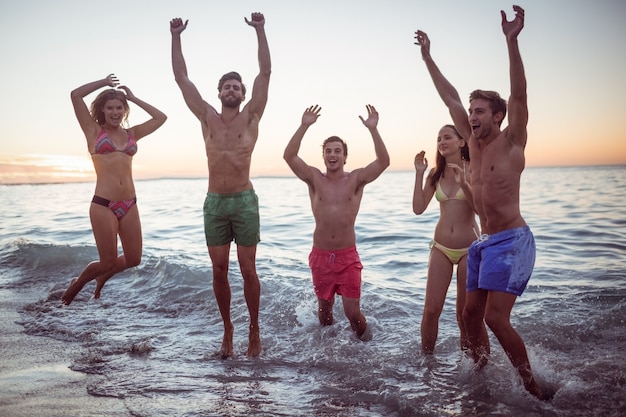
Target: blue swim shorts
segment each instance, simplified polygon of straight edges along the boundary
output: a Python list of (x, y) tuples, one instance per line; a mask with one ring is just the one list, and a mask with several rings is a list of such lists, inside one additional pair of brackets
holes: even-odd
[(524, 291), (530, 278), (534, 266), (536, 249), (533, 234), (528, 226), (506, 230), (492, 235), (483, 235), (470, 246), (467, 261), (467, 283), (466, 290), (470, 292), (478, 289), (511, 293), (520, 296)]
[(208, 192), (203, 205), (205, 235), (207, 246), (221, 246), (235, 240), (236, 244), (243, 246), (255, 246), (260, 240), (260, 227), (258, 198), (253, 188), (238, 193), (224, 194)]

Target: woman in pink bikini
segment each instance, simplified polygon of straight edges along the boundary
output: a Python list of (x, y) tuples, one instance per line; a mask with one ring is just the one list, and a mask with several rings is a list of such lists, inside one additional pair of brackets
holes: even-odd
[(470, 185), (467, 181), (469, 177), (469, 152), (467, 144), (452, 125), (445, 125), (439, 132), (437, 140), (438, 149), (435, 168), (431, 169), (425, 181), (423, 177), (428, 165), (424, 150), (417, 154), (414, 161), (416, 173), (413, 201), (413, 209), (416, 215), (422, 214), (428, 206), (433, 196), (440, 202), (440, 217), (435, 229), (434, 238), (430, 244), (431, 251), (429, 260), (425, 302), (421, 325), (422, 353), (433, 354), (438, 334), (438, 321), (444, 305), (446, 294), (452, 278), (454, 265), (457, 265), (457, 287), (456, 316), (460, 331), (461, 350), (467, 350), (468, 344), (462, 318), (466, 292), (467, 254), (469, 246), (476, 238), (479, 229), (476, 222)]
[[(77, 278), (73, 279), (69, 287), (62, 296), (62, 303), (66, 305), (70, 304), (86, 283), (96, 279), (95, 299), (99, 298), (103, 286), (110, 277), (126, 269), (139, 265), (142, 255), (142, 238), (141, 227), (132, 175), (132, 159), (137, 150), (137, 141), (153, 132), (166, 121), (166, 115), (151, 105), (139, 99), (125, 86), (104, 90), (96, 97), (89, 110), (84, 101), (84, 97), (103, 87), (117, 87), (120, 81), (112, 73), (106, 78), (83, 85), (71, 92), (71, 99), (77, 119), (85, 135), (97, 177), (95, 191), (90, 208), (90, 218), (100, 260), (91, 262)], [(149, 114), (152, 118), (143, 123), (126, 129), (122, 127), (127, 121), (129, 110), (128, 102), (132, 102)], [(118, 257), (118, 234), (122, 244), (123, 254)]]

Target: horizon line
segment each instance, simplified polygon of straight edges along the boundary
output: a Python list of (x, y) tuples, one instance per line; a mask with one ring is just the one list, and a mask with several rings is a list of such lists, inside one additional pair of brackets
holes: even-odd
[[(87, 179), (77, 179), (70, 176), (66, 178), (61, 178), (57, 177), (51, 181), (39, 180), (25, 181), (19, 182), (15, 181), (4, 182), (0, 179), (0, 186), (37, 185), (72, 184), (90, 183), (94, 182), (95, 178)], [(559, 165), (539, 165), (529, 166), (524, 169), (559, 169), (584, 168), (595, 168), (626, 167), (626, 163), (617, 163), (615, 164), (603, 164)], [(208, 179), (207, 175), (182, 175), (178, 176), (153, 176), (134, 179), (134, 181), (140, 182), (147, 181), (172, 180), (195, 180)], [(251, 176), (250, 180), (266, 178), (297, 178), (292, 174), (260, 174)], [(381, 175), (388, 173), (403, 173), (414, 172), (410, 169), (391, 169), (383, 172)]]

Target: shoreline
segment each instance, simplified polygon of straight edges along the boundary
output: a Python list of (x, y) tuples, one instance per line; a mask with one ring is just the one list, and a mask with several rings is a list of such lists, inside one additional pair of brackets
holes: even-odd
[(80, 354), (79, 344), (68, 343), (41, 336), (31, 336), (26, 334), (23, 327), (17, 323), (20, 319), (18, 309), (29, 303), (37, 301), (41, 295), (35, 292), (18, 292), (12, 289), (2, 288), (0, 292), (0, 364), (0, 416), (13, 417), (131, 416), (123, 399), (93, 396), (88, 393), (87, 386), (102, 377), (71, 370), (70, 366), (76, 356)]

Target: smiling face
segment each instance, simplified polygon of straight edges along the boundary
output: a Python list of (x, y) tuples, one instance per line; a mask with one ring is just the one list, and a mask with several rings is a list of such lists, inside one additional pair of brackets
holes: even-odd
[(502, 119), (502, 113), (493, 114), (489, 100), (478, 98), (472, 100), (470, 103), (469, 114), (468, 118), (474, 137), (479, 140), (491, 137), (494, 131), (499, 133), (499, 126)]
[(239, 107), (244, 100), (245, 99), (241, 83), (236, 80), (232, 79), (224, 82), (220, 91), (217, 97), (221, 100), (223, 107), (235, 108)]
[(346, 147), (345, 143), (341, 139), (334, 137), (326, 140), (323, 146), (323, 156), (326, 168), (328, 172), (341, 171), (343, 167), (346, 162), (347, 155), (345, 151)]
[(445, 126), (440, 129), (437, 139), (437, 145), (439, 154), (445, 158), (448, 159), (448, 158), (458, 156), (460, 159), (460, 149), (465, 146), (465, 141), (457, 133), (454, 128), (449, 126)]
[(470, 95), (470, 104), (468, 120), (472, 128), (473, 136), (477, 139), (488, 139), (496, 135), (500, 132), (500, 127), (507, 112), (507, 103), (496, 91), (478, 90), (474, 90)]
[(102, 111), (104, 115), (104, 124), (108, 127), (115, 128), (119, 126), (125, 118), (126, 110), (124, 104), (121, 100), (117, 99), (110, 99), (105, 102), (102, 108)]
[(92, 103), (91, 105), (90, 112), (95, 121), (101, 126), (108, 125), (113, 128), (126, 123), (130, 110), (124, 93), (118, 90), (113, 89), (109, 89), (100, 93)]

